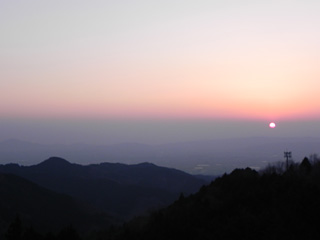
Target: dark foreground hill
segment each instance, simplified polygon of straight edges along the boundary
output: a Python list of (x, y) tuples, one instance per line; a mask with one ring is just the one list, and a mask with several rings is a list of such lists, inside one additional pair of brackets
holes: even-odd
[(56, 232), (62, 228), (71, 224), (79, 231), (90, 231), (97, 228), (106, 227), (113, 223), (110, 218), (103, 214), (99, 214), (95, 213), (90, 209), (76, 201), (71, 197), (48, 190), (20, 177), (9, 174), (0, 174), (0, 239), (3, 239), (3, 234), (7, 229), (10, 224), (18, 215), (26, 226), (31, 226), (43, 232), (50, 231)]
[(172, 239), (253, 239), (320, 239), (320, 164), (312, 165), (305, 159), (300, 166), (292, 165), (290, 169), (283, 173), (277, 173), (276, 169), (271, 168), (262, 175), (251, 169), (236, 169), (230, 174), (217, 179), (208, 186), (202, 187), (199, 192), (188, 197), (181, 196), (179, 200), (169, 207), (156, 212), (148, 218), (138, 218), (125, 225), (115, 233), (104, 233), (106, 239), (148, 239), (164, 239), (168, 240)]
[(155, 166), (149, 163), (145, 163), (134, 165), (116, 164), (108, 163), (94, 164), (85, 166), (77, 164), (72, 164), (62, 158), (53, 157), (37, 165), (27, 167), (14, 164), (0, 165), (0, 172), (18, 175), (53, 191), (69, 195), (87, 203), (95, 208), (119, 218), (126, 219), (143, 213), (147, 210), (165, 206), (176, 200), (181, 192), (188, 194), (195, 192), (204, 184), (204, 181), (178, 170)]

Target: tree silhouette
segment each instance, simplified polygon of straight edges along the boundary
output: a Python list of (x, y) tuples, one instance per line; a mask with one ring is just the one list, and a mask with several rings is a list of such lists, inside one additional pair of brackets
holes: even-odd
[(6, 239), (9, 240), (21, 240), (22, 238), (22, 224), (19, 215), (17, 215), (15, 219), (10, 225), (8, 228), (7, 232), (5, 234)]
[(22, 237), (22, 240), (41, 240), (42, 238), (42, 237), (39, 233), (35, 231), (33, 227), (29, 227), (31, 228), (27, 228), (24, 233)]
[(312, 166), (307, 157), (305, 157), (299, 166), (299, 169), (302, 174), (309, 174), (311, 172), (312, 168)]
[(128, 222), (125, 228), (120, 229), (116, 239), (121, 240), (127, 239), (152, 240), (169, 239), (216, 239), (247, 239), (320, 239), (320, 231), (317, 220), (320, 215), (320, 164), (316, 162), (312, 164), (306, 157), (300, 164), (291, 162), (286, 172), (282, 165), (269, 165), (267, 169), (259, 173), (249, 168), (243, 169), (237, 169), (216, 179), (209, 186), (204, 186), (196, 193), (186, 197), (181, 197), (171, 205), (152, 214), (139, 222)]
[(70, 226), (63, 228), (58, 235), (58, 239), (61, 240), (81, 240), (80, 236), (79, 235), (75, 229), (70, 225)]

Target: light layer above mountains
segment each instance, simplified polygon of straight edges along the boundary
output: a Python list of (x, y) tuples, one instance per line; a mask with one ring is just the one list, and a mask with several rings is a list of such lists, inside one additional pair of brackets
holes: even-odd
[(76, 163), (83, 164), (89, 164), (105, 162), (116, 163), (135, 164), (143, 162), (148, 162), (163, 166), (179, 169), (192, 174), (215, 175), (220, 175), (226, 172), (230, 172), (235, 168), (241, 168), (249, 166), (254, 169), (259, 169), (264, 167), (269, 163), (279, 161), (283, 161), (283, 151), (292, 151), (293, 160), (300, 161), (309, 154), (320, 153), (320, 138), (282, 138), (260, 137), (253, 137), (251, 138), (243, 138), (212, 140), (208, 140), (189, 142), (184, 142), (160, 145), (152, 145), (133, 143), (128, 143), (109, 145), (91, 145), (87, 144), (59, 145), (49, 145), (25, 142), (18, 140), (9, 140), (0, 142), (0, 163), (4, 164), (12, 162), (25, 165), (37, 164), (50, 156), (60, 156)]

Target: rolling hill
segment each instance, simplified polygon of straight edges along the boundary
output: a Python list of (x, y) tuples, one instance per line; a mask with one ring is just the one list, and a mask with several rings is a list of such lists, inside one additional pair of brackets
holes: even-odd
[(122, 219), (128, 219), (134, 216), (145, 213), (148, 209), (153, 209), (165, 206), (177, 199), (181, 192), (185, 194), (189, 194), (197, 191), (205, 182), (193, 176), (178, 170), (161, 167), (148, 163), (144, 163), (133, 165), (106, 163), (86, 165), (73, 164), (61, 158), (53, 157), (39, 164), (31, 166), (22, 166), (15, 164), (0, 165), (0, 172), (18, 175), (53, 191), (69, 195), (84, 202), (97, 209)]
[(6, 174), (0, 173), (0, 240), (2, 235), (7, 229), (10, 222), (18, 215), (24, 223), (26, 225), (32, 226), (44, 232), (49, 231), (58, 231), (63, 227), (71, 224), (80, 232), (92, 230), (97, 228), (106, 227), (115, 222), (114, 219), (104, 214), (97, 212), (69, 196), (63, 194), (59, 194), (47, 189), (20, 177), (10, 174)]
[(181, 196), (178, 201), (168, 207), (155, 212), (150, 217), (144, 218), (137, 218), (119, 229), (116, 234), (109, 232), (104, 235), (118, 240), (127, 239), (160, 239), (166, 239), (170, 240), (177, 239), (254, 239), (319, 239), (320, 235), (319, 225), (320, 207), (320, 163), (318, 162), (312, 166), (306, 159), (300, 165), (294, 164), (284, 173), (280, 174), (270, 168), (261, 174), (249, 168), (235, 170), (230, 174), (225, 174), (207, 186), (203, 186), (199, 192), (188, 197)]

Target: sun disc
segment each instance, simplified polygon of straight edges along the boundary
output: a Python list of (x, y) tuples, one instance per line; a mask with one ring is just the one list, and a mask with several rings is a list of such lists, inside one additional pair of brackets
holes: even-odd
[(277, 125), (273, 122), (272, 121), (269, 125), (270, 128), (275, 128), (276, 126)]

